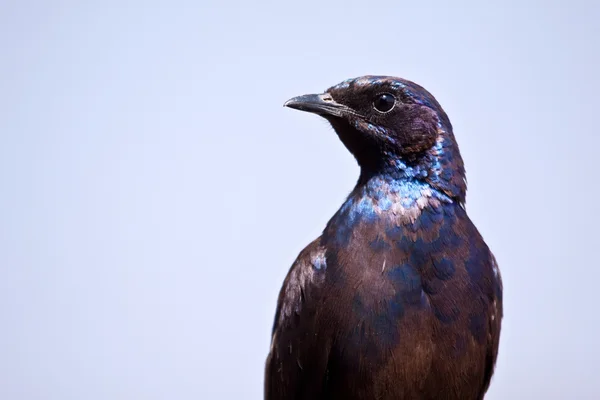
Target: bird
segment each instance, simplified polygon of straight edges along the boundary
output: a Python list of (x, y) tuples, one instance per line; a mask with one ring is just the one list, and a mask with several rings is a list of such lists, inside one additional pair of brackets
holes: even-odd
[(503, 288), (501, 275), (495, 257), (467, 213), (465, 204), (467, 185), (464, 166), (450, 120), (436, 99), (423, 87), (406, 79), (390, 76), (368, 75), (345, 80), (322, 93), (292, 97), (283, 106), (315, 114), (326, 119), (361, 168), (357, 183), (339, 209), (327, 223), (321, 235), (301, 251), (289, 270), (279, 293), (264, 374), (264, 400), (483, 399), (489, 387), (497, 359), (503, 313), (502, 300)]

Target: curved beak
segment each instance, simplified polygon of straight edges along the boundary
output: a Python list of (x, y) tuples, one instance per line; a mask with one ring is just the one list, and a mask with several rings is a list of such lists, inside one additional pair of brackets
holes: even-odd
[(343, 116), (346, 113), (352, 110), (350, 108), (334, 101), (330, 94), (326, 93), (320, 94), (311, 94), (299, 96), (290, 99), (284, 103), (284, 107), (287, 107), (303, 111), (314, 113), (323, 116), (327, 116), (327, 115), (339, 117)]

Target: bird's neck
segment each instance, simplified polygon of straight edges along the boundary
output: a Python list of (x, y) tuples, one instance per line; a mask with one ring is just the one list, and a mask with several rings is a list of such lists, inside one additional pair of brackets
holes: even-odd
[(415, 155), (400, 155), (384, 151), (378, 155), (376, 163), (359, 162), (361, 168), (361, 172), (356, 188), (378, 186), (383, 182), (395, 187), (405, 187), (424, 186), (460, 204), (465, 204), (466, 182), (464, 178), (464, 170), (462, 160), (453, 140), (449, 140), (449, 133), (442, 131), (442, 133), (434, 146), (423, 154)]
[(395, 155), (383, 154), (380, 163), (374, 167), (366, 165), (361, 165), (361, 173), (356, 187), (378, 185), (384, 182), (401, 185), (413, 182), (426, 182), (426, 178), (431, 175), (431, 171), (424, 162), (410, 163)]
[(436, 205), (440, 203), (453, 203), (452, 199), (442, 191), (439, 190), (423, 179), (422, 173), (418, 169), (408, 170), (381, 173), (363, 177), (364, 181), (358, 183), (347, 201), (351, 204), (371, 203), (376, 214), (383, 216), (390, 212), (397, 214), (414, 213), (430, 205)]

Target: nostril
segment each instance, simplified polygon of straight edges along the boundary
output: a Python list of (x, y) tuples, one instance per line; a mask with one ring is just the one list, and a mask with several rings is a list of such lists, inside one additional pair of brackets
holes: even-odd
[(323, 101), (328, 102), (332, 102), (333, 100), (331, 96), (324, 96), (322, 99)]

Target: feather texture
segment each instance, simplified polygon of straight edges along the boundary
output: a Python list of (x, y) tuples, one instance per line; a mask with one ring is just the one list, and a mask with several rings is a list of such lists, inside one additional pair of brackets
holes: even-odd
[[(467, 214), (464, 206), (466, 189), (464, 170), (449, 120), (433, 96), (414, 83), (397, 78), (368, 76), (346, 81), (329, 89), (319, 100), (313, 97), (307, 111), (317, 112), (331, 122), (343, 143), (355, 156), (361, 168), (361, 175), (355, 188), (325, 228), (322, 235), (301, 252), (286, 277), (279, 297), (265, 375), (265, 400), (336, 399), (355, 400), (380, 399), (482, 399), (490, 383), (498, 351), (502, 314), (502, 281), (495, 258)], [(373, 109), (373, 98), (383, 92), (392, 94), (396, 102), (391, 111), (381, 113)], [(319, 109), (320, 101), (336, 108), (336, 112)]]

